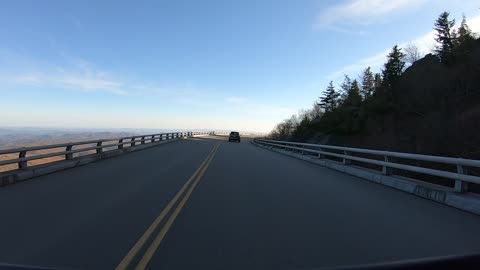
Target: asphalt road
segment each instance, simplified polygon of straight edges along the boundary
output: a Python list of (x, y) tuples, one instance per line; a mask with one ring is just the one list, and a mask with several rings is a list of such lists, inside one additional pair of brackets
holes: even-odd
[[(62, 269), (132, 269), (143, 266), (147, 269), (309, 269), (318, 267), (359, 264), (446, 255), (480, 252), (480, 217), (399, 191), (254, 146), (247, 141), (240, 143), (230, 143), (217, 139), (188, 139), (151, 148), (45, 176), (0, 189), (0, 262), (51, 267)], [(148, 234), (148, 230), (163, 213), (167, 213)], [(174, 195), (183, 190), (176, 200)]]

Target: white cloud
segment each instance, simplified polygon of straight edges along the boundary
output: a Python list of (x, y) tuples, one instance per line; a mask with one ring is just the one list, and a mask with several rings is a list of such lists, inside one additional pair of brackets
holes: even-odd
[(327, 28), (336, 30), (345, 31), (344, 26), (352, 23), (366, 25), (385, 19), (386, 17), (396, 13), (414, 9), (420, 6), (430, 0), (350, 0), (328, 8), (322, 11), (316, 19), (313, 27), (317, 30), (320, 29)]
[(244, 97), (229, 97), (225, 98), (225, 100), (227, 103), (237, 104), (241, 104), (244, 103), (248, 101), (248, 99)]
[[(140, 96), (159, 96), (173, 98), (177, 103), (184, 104), (186, 99), (199, 98), (204, 95), (206, 89), (198, 89), (190, 84), (178, 84), (166, 86), (153, 83), (136, 82), (112, 73), (112, 72), (98, 68), (95, 64), (84, 59), (73, 57), (64, 53), (59, 53), (64, 61), (62, 63), (54, 65), (47, 63), (39, 63), (29, 59), (28, 65), (21, 64), (14, 68), (0, 70), (0, 77), (3, 81), (31, 87), (58, 88), (74, 91), (87, 92), (103, 92), (117, 95)], [(19, 61), (16, 59), (23, 59), (22, 56), (12, 54), (8, 57), (2, 57), (5, 53), (0, 55), (0, 60), (7, 60), (10, 66)]]
[(94, 75), (86, 73), (71, 72), (67, 73), (54, 71), (49, 73), (41, 72), (31, 72), (10, 77), (11, 81), (17, 84), (39, 87), (45, 86), (48, 87), (55, 87), (77, 91), (90, 92), (106, 92), (121, 95), (129, 95), (128, 91), (122, 89), (124, 83), (99, 75)]
[[(355, 75), (359, 74), (364, 69), (370, 66), (374, 71), (380, 71), (380, 70), (385, 62), (388, 54), (391, 50), (391, 47), (381, 52), (369, 57), (360, 60), (352, 64), (346, 66), (327, 75), (326, 78), (329, 80), (333, 80), (341, 78), (345, 74)], [(434, 30), (427, 33), (412, 40), (405, 42), (400, 43), (398, 47), (403, 48), (408, 44), (412, 44), (418, 47), (422, 56), (432, 52), (436, 44), (435, 39), (435, 32)], [(467, 18), (467, 23), (473, 32), (480, 32), (480, 16), (477, 16), (470, 19)]]
[(345, 74), (358, 73), (363, 69), (370, 66), (374, 70), (379, 70), (385, 61), (386, 57), (390, 50), (391, 49), (387, 49), (387, 50), (367, 58), (362, 59), (354, 64), (348, 65), (342, 68), (327, 75), (326, 78), (329, 80), (333, 80), (337, 79), (341, 77)]
[(119, 82), (115, 81), (98, 78), (79, 77), (73, 76), (68, 76), (58, 81), (63, 87), (68, 88), (75, 89), (75, 88), (86, 91), (94, 91), (99, 90), (116, 94), (123, 95), (127, 95), (128, 92), (120, 88), (123, 84)]

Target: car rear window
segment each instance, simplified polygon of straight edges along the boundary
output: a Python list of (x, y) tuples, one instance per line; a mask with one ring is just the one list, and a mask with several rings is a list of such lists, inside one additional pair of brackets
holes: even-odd
[(239, 135), (239, 133), (237, 132), (231, 132), (230, 135)]

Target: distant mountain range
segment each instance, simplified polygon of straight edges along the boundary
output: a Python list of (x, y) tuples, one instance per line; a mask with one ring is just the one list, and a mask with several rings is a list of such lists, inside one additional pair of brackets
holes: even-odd
[[(0, 127), (0, 149), (4, 149), (20, 147), (53, 144), (80, 141), (114, 138), (119, 137), (124, 137), (136, 135), (141, 135), (188, 131), (179, 129), (174, 130), (170, 129), (97, 129), (75, 128), (50, 128), (28, 127)], [(263, 135), (263, 134), (251, 132), (241, 132), (242, 134)], [(195, 131), (211, 131), (206, 129), (195, 129)], [(221, 132), (224, 130), (217, 130), (217, 132)]]
[(101, 131), (74, 129), (56, 129), (34, 128), (0, 128), (0, 149), (16, 148), (17, 147), (42, 145), (62, 143), (80, 141), (131, 136), (140, 134), (140, 133), (128, 131)]

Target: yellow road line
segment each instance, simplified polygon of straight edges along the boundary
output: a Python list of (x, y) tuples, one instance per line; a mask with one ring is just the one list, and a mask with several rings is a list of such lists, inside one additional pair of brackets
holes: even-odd
[(181, 196), (185, 191), (190, 184), (195, 178), (202, 170), (202, 169), (207, 163), (213, 155), (218, 147), (218, 143), (211, 151), (209, 154), (199, 167), (194, 173), (176, 194), (160, 214), (149, 227), (141, 237), (129, 251), (119, 264), (114, 270), (125, 270), (129, 265), (140, 250), (158, 226), (176, 203)]
[(135, 268), (135, 270), (144, 270), (147, 266), (158, 247), (159, 246), (180, 212), (188, 200), (196, 186), (202, 178), (204, 174), (208, 168), (220, 144), (219, 142), (215, 147), (214, 153), (210, 156), (208, 161), (201, 171), (198, 175), (195, 181), (189, 189), (185, 195), (167, 221), (149, 247), (142, 258), (139, 263)]

